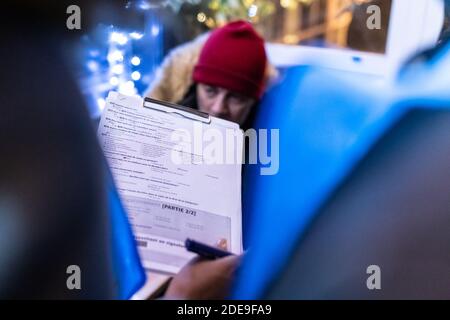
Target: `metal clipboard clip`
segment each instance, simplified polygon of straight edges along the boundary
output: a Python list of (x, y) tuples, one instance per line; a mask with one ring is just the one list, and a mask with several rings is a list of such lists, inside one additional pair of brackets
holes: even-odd
[(161, 101), (146, 97), (144, 97), (143, 107), (156, 110), (163, 112), (177, 114), (187, 118), (208, 124), (212, 123), (209, 114), (187, 107), (171, 103)]

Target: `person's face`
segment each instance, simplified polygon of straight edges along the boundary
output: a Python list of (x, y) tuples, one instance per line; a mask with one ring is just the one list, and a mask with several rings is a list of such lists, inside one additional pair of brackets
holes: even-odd
[(244, 123), (256, 101), (254, 98), (247, 97), (243, 95), (232, 92), (226, 89), (205, 84), (198, 83), (196, 93), (199, 110), (208, 113), (213, 116), (238, 123), (242, 125)]

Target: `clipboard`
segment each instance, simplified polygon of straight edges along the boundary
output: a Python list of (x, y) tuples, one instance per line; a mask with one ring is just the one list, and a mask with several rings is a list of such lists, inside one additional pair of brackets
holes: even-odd
[(179, 105), (172, 103), (157, 100), (151, 98), (145, 97), (143, 103), (143, 107), (168, 113), (177, 114), (186, 118), (193, 120), (202, 122), (206, 124), (211, 124), (211, 118), (209, 114), (192, 108)]
[[(220, 130), (225, 130), (230, 129), (240, 131), (239, 124), (211, 116), (207, 113), (191, 108), (172, 103), (161, 101), (147, 97), (131, 96), (124, 95), (117, 92), (110, 92), (107, 99), (107, 105), (104, 112), (107, 112), (112, 106), (130, 110), (131, 114), (134, 114), (136, 109), (141, 110), (138, 114), (146, 114), (144, 108), (152, 112), (164, 113), (168, 116), (161, 115), (163, 119), (171, 116), (179, 120), (184, 119), (194, 121), (211, 128), (216, 127)], [(146, 258), (141, 259), (147, 274), (147, 283), (137, 292), (136, 292), (132, 299), (146, 299), (158, 297), (164, 290), (167, 286), (171, 278), (170, 273), (153, 269), (144, 263)], [(231, 229), (230, 234), (234, 241), (234, 251), (242, 252), (242, 225), (240, 192), (237, 192), (232, 198), (232, 203), (236, 203), (236, 206), (229, 210), (230, 214), (229, 219), (233, 219), (233, 224), (240, 227)], [(240, 190), (241, 177), (240, 166), (238, 172), (236, 170), (236, 178), (237, 185), (228, 186), (230, 190)], [(198, 210), (198, 214), (207, 214), (212, 213), (216, 217), (220, 216), (213, 210), (202, 213)], [(99, 126), (101, 127), (102, 121), (113, 121), (110, 119), (103, 119), (103, 115)], [(118, 129), (112, 125), (111, 130)]]

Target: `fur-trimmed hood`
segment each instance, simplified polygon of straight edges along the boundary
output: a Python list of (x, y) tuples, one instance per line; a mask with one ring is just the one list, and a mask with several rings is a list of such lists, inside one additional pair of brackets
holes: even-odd
[[(161, 65), (157, 70), (153, 81), (145, 92), (145, 96), (164, 101), (175, 103), (181, 101), (193, 83), (192, 78), (193, 69), (197, 63), (199, 56), (204, 44), (208, 38), (210, 33), (206, 33), (189, 42), (174, 48), (166, 57)], [(268, 63), (266, 70), (266, 82), (272, 82), (277, 77), (278, 73), (274, 66)]]

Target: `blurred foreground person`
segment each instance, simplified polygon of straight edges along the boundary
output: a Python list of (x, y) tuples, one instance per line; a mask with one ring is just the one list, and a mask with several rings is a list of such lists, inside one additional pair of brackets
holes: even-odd
[[(4, 6), (0, 14), (4, 27), (0, 32), (5, 45), (0, 47), (0, 82), (1, 88), (0, 111), (0, 299), (118, 299), (118, 276), (114, 267), (112, 249), (112, 234), (105, 179), (104, 159), (82, 98), (61, 54), (64, 45), (79, 38), (79, 31), (69, 31), (66, 27), (66, 9), (70, 4), (63, 1), (18, 1)], [(228, 287), (239, 258), (234, 257), (226, 259), (213, 261), (196, 261), (185, 267), (182, 274), (175, 277), (169, 290), (170, 298), (222, 298), (226, 296)], [(77, 265), (81, 271), (81, 290), (69, 290), (67, 283), (68, 278), (67, 267)], [(77, 4), (84, 10), (93, 9), (86, 1)]]

